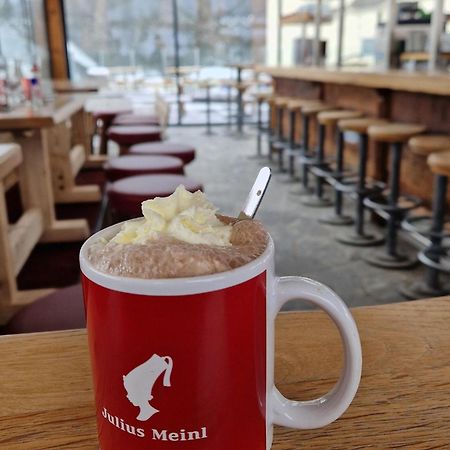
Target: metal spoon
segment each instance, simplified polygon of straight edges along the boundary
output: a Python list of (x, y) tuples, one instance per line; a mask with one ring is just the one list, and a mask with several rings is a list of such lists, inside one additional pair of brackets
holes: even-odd
[(259, 172), (246, 200), (246, 201), (242, 210), (239, 214), (238, 220), (253, 219), (259, 207), (268, 186), (271, 176), (271, 169), (268, 167), (263, 167)]

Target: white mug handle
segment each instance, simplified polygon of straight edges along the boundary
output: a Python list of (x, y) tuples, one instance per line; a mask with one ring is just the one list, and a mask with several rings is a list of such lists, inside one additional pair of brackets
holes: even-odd
[(339, 380), (332, 390), (322, 397), (309, 401), (294, 401), (286, 399), (274, 385), (271, 399), (274, 424), (299, 429), (310, 429), (322, 427), (332, 422), (342, 415), (348, 407), (356, 394), (361, 377), (362, 363), (362, 356), (360, 340), (357, 328), (351, 313), (340, 297), (327, 287), (320, 283), (303, 277), (283, 277), (276, 280), (276, 314), (287, 301), (298, 298), (318, 306), (326, 312), (338, 327), (344, 348), (344, 369)]

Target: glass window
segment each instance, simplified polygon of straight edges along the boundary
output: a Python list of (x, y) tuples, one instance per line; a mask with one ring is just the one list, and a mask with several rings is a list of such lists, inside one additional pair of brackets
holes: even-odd
[(48, 47), (45, 23), (43, 0), (2, 0), (0, 3), (0, 40), (1, 50), (4, 56), (8, 60), (14, 60), (21, 64), (23, 69), (28, 70), (35, 61), (40, 65), (43, 77), (50, 78), (50, 69)]
[(167, 72), (174, 73), (171, 69), (175, 64), (173, 6), (173, 2), (178, 4), (178, 34), (180, 66), (207, 66), (222, 67), (229, 63), (264, 62), (265, 56), (265, 0), (176, 0), (178, 2), (154, 0), (143, 2), (139, 0), (71, 0), (65, 2), (65, 10), (68, 56), (72, 79), (79, 79), (87, 76), (104, 75), (127, 70), (134, 66), (138, 70), (142, 70), (146, 76), (157, 76)]

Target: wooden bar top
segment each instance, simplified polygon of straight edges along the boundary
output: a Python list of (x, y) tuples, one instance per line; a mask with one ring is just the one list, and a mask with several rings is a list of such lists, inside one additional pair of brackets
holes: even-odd
[(0, 112), (0, 130), (27, 129), (31, 129), (46, 128), (65, 121), (72, 117), (75, 113), (82, 109), (87, 97), (79, 94), (77, 95), (58, 95), (53, 101), (46, 103), (41, 107), (37, 108), (33, 108), (29, 105), (22, 105), (7, 112)]
[(256, 66), (255, 70), (259, 72), (263, 72), (268, 74), (275, 78), (284, 78), (298, 80), (351, 85), (371, 88), (413, 92), (426, 94), (448, 96), (450, 95), (450, 74), (440, 73), (409, 72), (398, 70), (390, 70), (384, 71), (356, 69), (330, 69), (318, 67), (278, 67)]
[[(424, 449), (449, 448), (450, 436), (450, 297), (439, 298), (371, 307), (355, 308), (353, 312), (360, 332), (363, 349), (363, 374), (358, 394), (347, 412), (333, 424), (321, 429), (302, 431), (276, 427), (273, 450), (381, 449), (404, 448)], [(0, 337), (0, 359), (2, 366), (0, 385), (0, 448), (11, 450), (61, 449), (84, 450), (97, 448), (93, 400), (85, 330), (72, 331)], [(325, 393), (336, 381), (342, 365), (341, 346), (337, 331), (322, 312), (294, 312), (281, 314), (277, 321), (276, 364), (276, 378), (278, 387), (287, 397), (302, 400), (314, 398)]]

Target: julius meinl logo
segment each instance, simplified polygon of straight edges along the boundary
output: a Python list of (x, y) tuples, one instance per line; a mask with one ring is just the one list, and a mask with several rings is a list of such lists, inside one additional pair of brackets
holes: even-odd
[[(172, 373), (173, 363), (172, 358), (168, 356), (163, 357), (153, 354), (148, 360), (131, 370), (128, 374), (123, 376), (123, 384), (127, 393), (127, 399), (135, 406), (139, 408), (139, 412), (136, 419), (143, 422), (148, 420), (159, 411), (149, 403), (153, 398), (152, 391), (154, 385), (164, 372), (163, 384), (166, 388), (171, 386), (170, 378)], [(200, 430), (187, 431), (183, 429), (176, 431), (160, 430), (152, 429), (152, 439), (157, 440), (178, 442), (179, 441), (189, 441), (203, 439), (207, 438), (207, 428), (202, 426)], [(106, 407), (103, 407), (102, 416), (118, 429), (141, 438), (145, 438), (146, 436), (144, 428), (136, 427), (127, 423), (121, 418), (111, 414)]]

